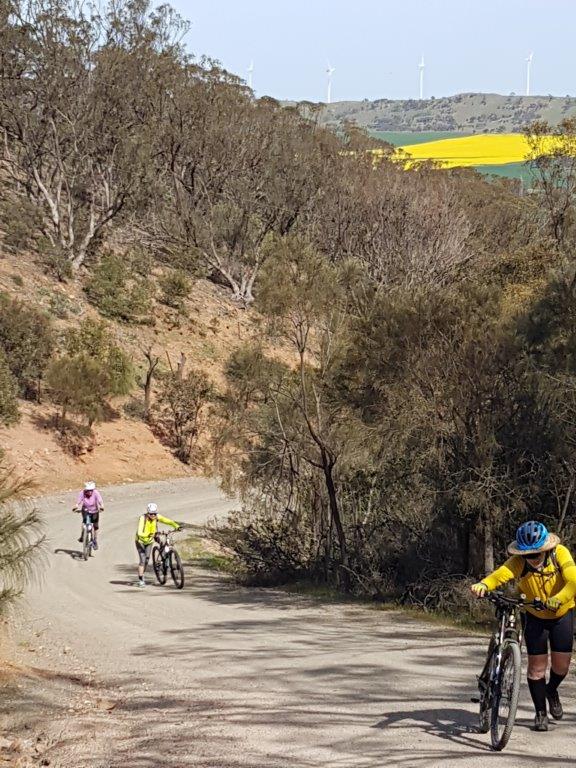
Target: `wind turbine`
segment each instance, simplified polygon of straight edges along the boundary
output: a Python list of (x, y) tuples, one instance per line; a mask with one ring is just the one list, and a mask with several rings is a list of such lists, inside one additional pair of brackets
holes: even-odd
[(424, 77), (425, 67), (424, 56), (422, 55), (419, 65), (419, 96), (420, 100), (424, 100)]
[(335, 68), (331, 66), (329, 62), (326, 70), (327, 76), (327, 96), (326, 103), (329, 104), (331, 103), (331, 94), (332, 80), (332, 76), (335, 71)]
[(530, 52), (526, 60), (526, 96), (530, 96), (530, 86), (531, 68), (533, 57), (533, 52)]
[(247, 79), (247, 84), (250, 89), (252, 89), (253, 83), (254, 62), (252, 61), (251, 60), (250, 64), (247, 69), (248, 78)]

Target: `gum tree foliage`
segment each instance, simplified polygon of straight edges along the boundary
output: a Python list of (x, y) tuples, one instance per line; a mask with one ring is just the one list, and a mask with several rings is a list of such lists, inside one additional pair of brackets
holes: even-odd
[[(223, 426), (218, 441), (222, 472), (230, 488), (241, 489), (244, 507), (214, 534), (235, 551), (245, 571), (263, 580), (306, 576), (364, 594), (440, 604), (450, 609), (463, 604), (465, 592), (452, 586), (465, 576), (478, 577), (490, 569), (523, 518), (539, 517), (570, 539), (574, 532), (575, 432), (572, 304), (561, 303), (555, 276), (549, 276), (529, 251), (521, 250), (513, 257), (522, 268), (505, 273), (490, 258), (471, 263), (467, 279), (457, 267), (438, 279), (428, 271), (413, 270), (411, 279), (383, 278), (364, 269), (362, 260), (345, 260), (324, 280), (329, 263), (309, 246), (289, 238), (273, 249), (262, 275), (259, 306), (280, 341), (284, 363), (255, 345), (234, 354), (227, 369), (228, 390), (222, 401)], [(505, 297), (520, 277), (533, 287), (527, 297), (511, 311)], [(335, 504), (331, 506), (327, 467), (332, 475)], [(340, 527), (329, 512), (338, 510)]]
[(249, 303), (253, 301), (255, 281), (266, 258), (270, 239), (290, 233), (314, 206), (337, 148), (336, 138), (281, 107), (271, 99), (253, 100), (234, 78), (213, 65), (202, 68), (195, 65), (175, 70), (168, 97), (163, 100), (157, 152), (159, 195), (164, 204), (153, 208), (147, 230), (156, 246), (168, 251), (193, 253), (206, 269), (230, 287), (236, 299)]
[(132, 0), (100, 6), (80, 4), (69, 0), (4, 0), (0, 25), (0, 124), (3, 134), (2, 166), (18, 193), (34, 203), (41, 214), (40, 224), (43, 235), (62, 250), (73, 269), (81, 268), (93, 243), (128, 205), (148, 175), (147, 133), (150, 106), (143, 85), (153, 72), (155, 63), (167, 51), (172, 51), (183, 28), (175, 14), (164, 5), (154, 11), (145, 0)]
[(257, 344), (233, 355), (228, 368), (229, 388), (223, 401), (224, 428), (218, 441), (225, 473), (228, 453), (244, 452), (244, 460), (231, 471), (240, 473), (235, 482), (243, 487), (248, 504), (261, 498), (258, 508), (281, 528), (291, 519), (299, 519), (312, 527), (302, 537), (302, 546), (307, 552), (306, 559), (298, 564), (293, 551), (291, 568), (305, 571), (322, 561), (345, 589), (350, 580), (348, 545), (340, 494), (340, 485), (345, 465), (359, 448), (361, 438), (354, 430), (354, 422), (348, 410), (336, 395), (334, 375), (344, 333), (345, 294), (340, 284), (341, 272), (330, 264), (309, 245), (294, 236), (277, 241), (264, 269), (258, 306), (268, 316), (270, 332), (289, 352), (294, 364), (282, 363), (265, 355)]

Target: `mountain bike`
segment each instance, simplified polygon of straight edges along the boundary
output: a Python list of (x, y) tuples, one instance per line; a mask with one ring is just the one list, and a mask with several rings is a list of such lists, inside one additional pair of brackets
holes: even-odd
[(490, 731), (492, 748), (497, 751), (503, 750), (509, 740), (515, 720), (521, 681), (521, 652), (522, 626), (520, 620), (520, 608), (530, 606), (542, 611), (544, 604), (538, 600), (526, 602), (525, 597), (515, 598), (506, 596), (499, 590), (487, 594), (486, 598), (495, 605), (498, 626), (490, 639), (484, 668), (478, 677), (479, 697), (472, 700), (480, 703), (479, 720), (479, 730), (482, 734)]
[(184, 585), (184, 572), (180, 556), (175, 547), (173, 540), (173, 532), (169, 531), (161, 531), (156, 534), (156, 540), (152, 552), (152, 561), (155, 574), (160, 585), (166, 584), (168, 570), (170, 571), (173, 582), (177, 589), (182, 589)]
[(94, 526), (92, 520), (92, 513), (86, 509), (76, 510), (82, 514), (82, 555), (85, 562), (92, 555), (94, 547)]

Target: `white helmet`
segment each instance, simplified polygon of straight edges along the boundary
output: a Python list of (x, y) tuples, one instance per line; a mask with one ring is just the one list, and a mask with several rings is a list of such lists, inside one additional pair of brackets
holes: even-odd
[(94, 491), (96, 488), (96, 483), (93, 481), (89, 481), (84, 484), (84, 490), (87, 491)]
[(156, 503), (149, 503), (147, 506), (147, 514), (157, 514), (158, 512), (158, 507)]

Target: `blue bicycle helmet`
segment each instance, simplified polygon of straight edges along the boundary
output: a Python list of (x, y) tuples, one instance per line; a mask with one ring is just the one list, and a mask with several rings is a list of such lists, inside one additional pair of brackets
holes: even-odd
[(519, 551), (537, 550), (545, 545), (549, 537), (549, 533), (545, 525), (536, 521), (530, 521), (523, 524), (517, 529), (516, 536), (516, 545)]

